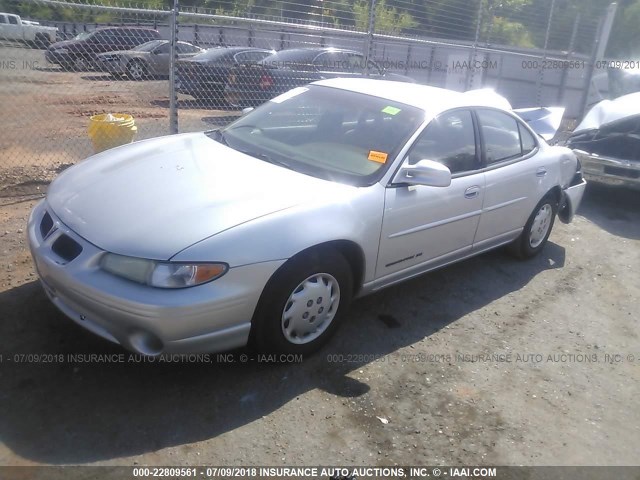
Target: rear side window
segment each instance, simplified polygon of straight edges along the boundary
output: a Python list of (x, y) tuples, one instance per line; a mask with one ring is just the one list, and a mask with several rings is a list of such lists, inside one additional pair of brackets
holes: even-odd
[(522, 149), (518, 124), (514, 118), (502, 112), (491, 110), (478, 110), (478, 117), (485, 146), (487, 164), (490, 164), (516, 157), (522, 155)]
[(251, 51), (247, 51), (245, 52), (241, 52), (235, 55), (236, 62), (241, 63), (253, 63), (257, 62), (261, 60), (270, 54), (269, 52)]
[(536, 141), (530, 132), (518, 121), (518, 124), (522, 146), (522, 153), (525, 154), (529, 153), (535, 149), (537, 145)]
[(6, 24), (7, 22), (7, 20), (5, 16), (1, 15), (0, 16), (0, 24)]
[(180, 54), (188, 54), (197, 52), (201, 51), (198, 48), (192, 45), (183, 43), (178, 43), (177, 46), (177, 52)]

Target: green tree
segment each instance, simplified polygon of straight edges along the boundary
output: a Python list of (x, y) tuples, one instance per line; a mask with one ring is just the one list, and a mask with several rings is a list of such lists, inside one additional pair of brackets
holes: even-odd
[(622, 2), (618, 9), (607, 48), (607, 55), (621, 59), (638, 60), (640, 59), (640, 20), (640, 0), (628, 2)]
[[(387, 6), (386, 0), (377, 0), (375, 4), (375, 32), (389, 34), (397, 34), (405, 30), (411, 29), (417, 26), (418, 22), (406, 11), (402, 10), (398, 10), (394, 7)], [(353, 5), (353, 9), (354, 21), (356, 30), (367, 31), (369, 27), (370, 7), (370, 0), (356, 0)]]

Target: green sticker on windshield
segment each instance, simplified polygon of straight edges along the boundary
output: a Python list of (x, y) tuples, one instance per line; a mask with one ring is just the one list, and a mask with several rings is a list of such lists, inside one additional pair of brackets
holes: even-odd
[(383, 110), (382, 108), (382, 113), (390, 114), (391, 115), (395, 115), (401, 111), (401, 109), (391, 106), (386, 106)]

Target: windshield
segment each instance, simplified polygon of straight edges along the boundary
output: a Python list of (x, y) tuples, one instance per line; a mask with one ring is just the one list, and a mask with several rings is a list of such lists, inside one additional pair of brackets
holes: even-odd
[(83, 40), (89, 38), (93, 32), (82, 32), (80, 33), (73, 38), (76, 40)]
[(299, 172), (326, 179), (361, 186), (370, 185), (379, 180), (402, 147), (424, 120), (425, 113), (417, 108), (377, 97), (329, 87), (311, 85), (294, 89), (270, 101), (234, 122), (212, 137), (235, 149), (273, 163), (280, 164)]
[(168, 42), (165, 40), (153, 40), (133, 48), (133, 50), (138, 51), (150, 52), (151, 51), (162, 44)]

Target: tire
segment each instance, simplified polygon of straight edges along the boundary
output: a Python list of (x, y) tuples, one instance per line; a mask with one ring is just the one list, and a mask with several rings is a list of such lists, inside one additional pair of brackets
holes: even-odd
[(136, 81), (140, 81), (149, 78), (148, 67), (141, 61), (137, 60), (133, 60), (127, 64), (127, 74), (129, 78)]
[(511, 244), (510, 249), (516, 256), (522, 259), (526, 259), (534, 257), (543, 249), (546, 244), (553, 227), (558, 208), (558, 202), (555, 195), (548, 193), (536, 206), (529, 218), (520, 236)]
[(353, 286), (353, 276), (347, 260), (338, 251), (326, 249), (319, 249), (305, 252), (291, 259), (280, 268), (269, 281), (262, 294), (252, 321), (250, 344), (260, 351), (274, 353), (310, 354), (323, 346), (337, 330), (352, 298)]
[(34, 48), (39, 49), (46, 49), (51, 43), (50, 38), (45, 34), (39, 33), (35, 35), (34, 44)]
[(73, 71), (78, 72), (88, 71), (90, 68), (90, 64), (87, 60), (87, 59), (81, 56), (79, 56), (74, 59), (72, 69)]

